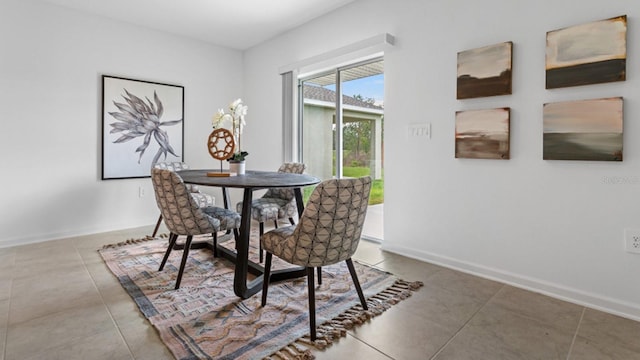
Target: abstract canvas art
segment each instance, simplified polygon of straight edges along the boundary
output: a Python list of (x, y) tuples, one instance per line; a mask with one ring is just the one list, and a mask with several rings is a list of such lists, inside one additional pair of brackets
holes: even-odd
[(550, 103), (544, 104), (543, 115), (543, 160), (586, 160), (609, 161), (623, 161), (623, 98), (619, 97), (598, 99)]
[(611, 82), (626, 80), (626, 45), (627, 17), (625, 15), (609, 19), (587, 23), (553, 31), (547, 33), (546, 48), (546, 88), (548, 89)]
[(183, 161), (183, 149), (184, 87), (180, 86), (103, 75), (102, 80), (103, 89), (102, 120), (102, 180), (113, 179), (149, 177), (151, 168), (158, 162), (171, 161)]
[(491, 159), (509, 159), (510, 153), (510, 108), (498, 108), (494, 109), (461, 111), (456, 112), (455, 127), (456, 132), (455, 137), (455, 158), (462, 158)]
[(460, 52), (457, 55), (457, 99), (463, 99), (502, 95), (507, 95), (512, 93), (512, 51), (513, 45), (511, 41)]

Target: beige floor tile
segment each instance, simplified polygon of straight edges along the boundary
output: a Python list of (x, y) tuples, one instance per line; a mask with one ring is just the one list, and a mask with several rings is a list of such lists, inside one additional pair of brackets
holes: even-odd
[(56, 269), (75, 266), (82, 266), (83, 262), (81, 257), (77, 250), (72, 246), (64, 246), (60, 247), (52, 246), (41, 246), (30, 250), (24, 249), (16, 253), (16, 261), (19, 265), (14, 267), (13, 277), (17, 278), (40, 275)]
[(360, 240), (357, 250), (353, 256), (353, 259), (360, 262), (371, 265), (375, 265), (379, 263), (385, 259), (383, 252), (380, 248), (379, 244), (370, 241), (364, 240)]
[(92, 284), (81, 284), (70, 282), (66, 286), (53, 289), (35, 291), (30, 295), (12, 298), (12, 302), (9, 317), (9, 325), (21, 323), (51, 314), (80, 307), (103, 305), (103, 302), (96, 289)]
[(631, 350), (626, 346), (618, 347), (605, 341), (597, 340), (593, 341), (583, 337), (577, 336), (570, 355), (567, 359), (572, 360), (640, 360), (640, 353)]
[(64, 310), (80, 307), (103, 304), (99, 294), (92, 280), (84, 266), (73, 266), (54, 269), (37, 276), (24, 277), (13, 280), (12, 297), (12, 303), (10, 311), (9, 323), (13, 324), (22, 322)]
[(121, 360), (134, 359), (119, 331), (115, 327), (99, 333), (94, 335), (78, 339), (43, 351), (27, 358), (19, 358), (22, 360), (85, 360), (89, 359), (94, 360)]
[(84, 338), (98, 334), (115, 328), (113, 321), (104, 305), (95, 305), (87, 307), (76, 308), (52, 314), (9, 326), (7, 332), (6, 359), (23, 359), (35, 356), (43, 353), (47, 350), (68, 344), (77, 342)]
[(104, 301), (115, 322), (119, 326), (125, 325), (130, 322), (134, 322), (146, 319), (145, 318), (134, 301), (126, 292), (122, 293), (118, 292), (119, 293), (106, 294)]
[(62, 255), (74, 253), (68, 250), (75, 249), (73, 241), (69, 239), (60, 239), (58, 240), (54, 240), (24, 245), (15, 247), (16, 255), (15, 261), (20, 263), (26, 260), (31, 260), (43, 258), (48, 254)]
[(141, 318), (136, 321), (132, 321), (120, 326), (120, 330), (136, 360), (173, 360), (174, 358), (172, 354), (164, 344), (154, 327), (144, 318)]
[(387, 252), (382, 252), (385, 260), (375, 265), (378, 267), (393, 274), (406, 281), (425, 281), (430, 277), (444, 268), (436, 265)]
[(583, 311), (583, 307), (575, 304), (570, 303), (529, 291), (506, 285), (490, 300), (491, 303), (500, 305), (504, 308), (524, 316), (572, 333), (576, 331)]
[(52, 290), (66, 286), (70, 283), (91, 284), (92, 280), (84, 265), (81, 264), (77, 265), (74, 264), (52, 269), (42, 273), (28, 276), (18, 276), (14, 279), (14, 283), (12, 289), (12, 297), (21, 297), (27, 295), (31, 295), (35, 292), (40, 292), (44, 290)]
[(465, 326), (443, 349), (434, 359), (438, 360), (453, 359), (457, 360), (474, 359), (536, 359), (543, 360), (566, 359), (573, 338), (574, 332), (558, 329), (504, 308), (495, 304), (486, 304)]
[(138, 321), (144, 318), (138, 307), (131, 297), (121, 285), (117, 279), (108, 269), (104, 263), (99, 264), (92, 264), (87, 266), (102, 299), (117, 324), (121, 325), (131, 321)]
[(10, 304), (10, 300), (8, 299), (4, 299), (0, 300), (0, 326), (5, 326), (5, 328), (8, 324), (8, 317)]
[(5, 342), (6, 334), (6, 328), (4, 327), (0, 327), (0, 360), (4, 360), (5, 358), (5, 348), (6, 340)]
[(9, 305), (10, 303), (8, 299), (0, 300), (0, 360), (3, 360), (4, 358), (6, 344), (6, 340), (8, 321), (8, 317)]
[(5, 274), (5, 276), (1, 275), (0, 276), (0, 300), (6, 300), (10, 298), (11, 297), (11, 293), (12, 285), (13, 281), (11, 277), (10, 277)]
[(11, 249), (0, 249), (0, 300), (9, 299), (11, 295), (12, 282), (14, 270), (15, 251)]
[(640, 322), (634, 321), (591, 309), (586, 309), (580, 325), (575, 343), (572, 349), (570, 359), (640, 359)]
[(78, 248), (78, 251), (85, 265), (98, 264), (104, 263), (103, 262), (103, 260), (98, 250), (102, 247), (100, 246), (101, 247), (83, 248)]
[(372, 319), (367, 323), (349, 331), (349, 334), (366, 344), (394, 359), (428, 359), (440, 349), (453, 335), (456, 331), (430, 321), (418, 312), (401, 311), (397, 307), (393, 307), (384, 313)]
[(0, 250), (0, 276), (11, 276), (12, 272), (15, 262), (16, 252), (15, 248), (5, 248)]
[(480, 300), (488, 300), (496, 294), (504, 285), (504, 284), (490, 280), (465, 273), (445, 268), (442, 268), (442, 270), (435, 273), (424, 281), (425, 285), (429, 287), (433, 286), (442, 288), (461, 295), (471, 296)]
[(127, 293), (122, 287), (116, 276), (112, 273), (110, 271), (104, 262), (96, 264), (88, 264), (86, 268), (91, 278), (100, 292), (110, 292), (116, 289), (122, 289), (122, 293)]
[(411, 297), (397, 304), (396, 307), (401, 310), (419, 314), (425, 317), (428, 321), (436, 323), (455, 332), (462, 328), (468, 320), (484, 306), (488, 302), (488, 297), (478, 296), (474, 296), (474, 294), (456, 292), (455, 290), (431, 285), (428, 281), (426, 285), (414, 292)]
[(348, 334), (347, 336), (336, 341), (335, 343), (323, 350), (313, 350), (312, 353), (316, 356), (316, 360), (333, 360), (338, 359), (361, 360), (388, 360), (393, 359), (388, 356)]

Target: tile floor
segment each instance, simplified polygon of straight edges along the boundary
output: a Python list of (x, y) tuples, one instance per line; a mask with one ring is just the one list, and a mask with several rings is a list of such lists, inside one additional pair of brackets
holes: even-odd
[[(425, 285), (411, 297), (364, 325), (348, 333), (347, 337), (322, 352), (316, 352), (318, 360), (329, 359), (546, 359), (640, 359), (640, 323), (437, 266), (384, 252), (374, 243), (362, 242), (355, 257), (359, 261), (380, 267), (407, 280), (422, 280)], [(173, 359), (172, 355), (163, 345), (156, 332), (138, 311), (136, 306), (105, 266), (96, 250), (104, 244), (115, 243), (127, 238), (137, 238), (151, 233), (151, 227), (146, 227), (66, 239), (31, 245), (0, 249), (0, 360), (65, 359)]]

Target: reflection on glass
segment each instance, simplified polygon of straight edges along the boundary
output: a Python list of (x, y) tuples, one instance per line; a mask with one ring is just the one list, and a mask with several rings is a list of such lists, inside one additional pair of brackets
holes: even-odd
[[(322, 179), (365, 176), (370, 174), (374, 179), (374, 187), (370, 203), (383, 203), (382, 185), (383, 179), (383, 132), (384, 112), (383, 101), (384, 85), (383, 60), (378, 61), (340, 70), (340, 88), (343, 95), (341, 100), (342, 122), (336, 120), (336, 72), (327, 73), (301, 82), (302, 108), (302, 158), (307, 167), (307, 172)], [(342, 132), (342, 146), (336, 146), (335, 139), (340, 125)], [(342, 164), (336, 164), (338, 151), (341, 151)]]

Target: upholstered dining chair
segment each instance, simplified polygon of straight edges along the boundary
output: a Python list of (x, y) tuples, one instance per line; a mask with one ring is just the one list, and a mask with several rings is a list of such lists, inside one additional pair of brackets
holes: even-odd
[[(259, 230), (260, 238), (264, 233), (264, 223), (267, 221), (273, 221), (276, 228), (278, 228), (278, 220), (288, 218), (291, 225), (295, 225), (294, 216), (297, 216), (297, 208), (295, 200), (294, 191), (292, 188), (274, 188), (266, 191), (266, 193), (260, 198), (253, 200), (251, 204), (251, 211), (252, 219), (259, 222)], [(304, 163), (283, 163), (279, 168), (277, 172), (302, 174), (307, 167)], [(263, 262), (263, 250), (260, 246), (259, 257), (259, 261)], [(240, 202), (236, 206), (236, 210), (240, 212), (244, 203)]]
[[(201, 192), (198, 186), (193, 184), (185, 184), (191, 195), (200, 207), (214, 206), (215, 202), (215, 198), (213, 196), (203, 192)], [(185, 170), (189, 169), (188, 163), (180, 162), (159, 162), (153, 167), (157, 168), (175, 171)], [(155, 237), (162, 221), (162, 214), (160, 214), (152, 234), (152, 237)]]
[(318, 268), (319, 277), (321, 267), (345, 261), (363, 308), (368, 309), (351, 257), (355, 252), (359, 243), (366, 215), (372, 180), (368, 177), (325, 180), (314, 189), (297, 225), (283, 227), (269, 231), (261, 237), (262, 247), (266, 252), (262, 300), (262, 306), (266, 305), (268, 288), (270, 280), (272, 257), (274, 255), (291, 264), (306, 267), (309, 303), (310, 337), (313, 342), (316, 338), (314, 268)]
[(160, 266), (159, 271), (163, 270), (165, 264), (179, 236), (186, 236), (181, 264), (176, 281), (175, 289), (179, 288), (186, 263), (193, 236), (204, 234), (212, 234), (213, 240), (214, 257), (217, 257), (217, 232), (222, 231), (233, 230), (237, 241), (241, 216), (232, 210), (212, 206), (202, 207), (198, 204), (181, 178), (175, 171), (155, 168), (152, 171), (152, 180), (157, 203), (166, 224), (170, 232), (169, 244)]

